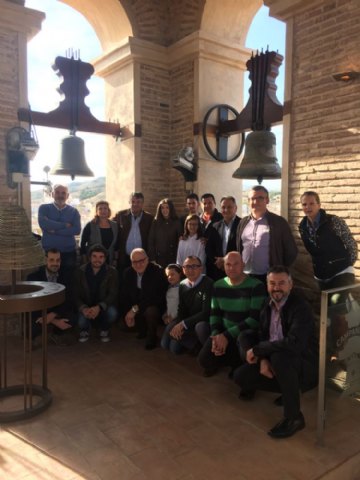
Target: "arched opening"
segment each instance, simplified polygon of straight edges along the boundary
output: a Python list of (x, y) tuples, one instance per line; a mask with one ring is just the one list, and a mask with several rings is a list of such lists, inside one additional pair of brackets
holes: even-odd
[(101, 2), (96, 0), (60, 0), (64, 3), (81, 13), (88, 21), (92, 26), (97, 35), (102, 47), (104, 53), (118, 45), (123, 38), (133, 35), (133, 30), (128, 18), (119, 0), (102, 0)]
[(210, 33), (220, 38), (225, 38), (232, 41), (239, 47), (244, 47), (247, 33), (254, 16), (262, 4), (262, 0), (254, 0), (250, 2), (247, 0), (226, 0), (219, 2), (216, 0), (208, 0), (205, 5), (201, 25), (201, 29)]
[[(99, 40), (88, 21), (78, 12), (66, 5), (52, 0), (27, 0), (26, 7), (44, 11), (46, 15), (41, 32), (28, 43), (28, 94), (30, 106), (33, 111), (48, 112), (56, 108), (62, 99), (57, 91), (60, 81), (51, 67), (57, 56), (66, 56), (67, 50), (73, 49), (75, 55), (79, 55), (82, 61), (89, 62), (102, 53), (102, 46)], [(60, 183), (68, 184), (71, 194), (71, 202), (76, 205), (80, 212), (84, 222), (93, 217), (94, 205), (100, 195), (104, 199), (105, 191), (106, 148), (104, 135), (93, 134), (82, 132), (77, 133), (85, 142), (85, 157), (90, 169), (94, 172), (94, 178), (78, 177), (72, 182), (70, 177), (54, 176), (48, 176), (48, 170), (56, 164), (60, 154), (61, 139), (68, 135), (67, 130), (44, 127), (36, 127), (40, 148), (37, 155), (30, 165), (31, 177), (32, 182), (51, 180), (51, 184)], [(105, 120), (105, 101), (104, 80), (94, 76), (88, 81), (87, 86), (90, 92), (85, 101), (93, 115), (100, 120)], [(37, 231), (37, 212), (39, 204), (50, 201), (50, 191), (48, 187), (32, 186), (32, 224)]]
[[(279, 74), (276, 79), (277, 91), (277, 98), (282, 104), (284, 100), (285, 64), (286, 24), (269, 16), (269, 7), (262, 6), (257, 12), (252, 21), (249, 29), (247, 33), (245, 46), (254, 52), (268, 49), (270, 51), (278, 51), (284, 58), (283, 62), (279, 70)], [(280, 214), (281, 194), (281, 180), (265, 180), (262, 184), (269, 190), (271, 199), (271, 210), (276, 213)], [(282, 165), (283, 125), (272, 126), (272, 131), (276, 137), (276, 151), (279, 164)], [(248, 73), (245, 73), (244, 86), (244, 104), (247, 102), (251, 83), (248, 77)], [(243, 185), (244, 187), (244, 196), (247, 196), (247, 190), (257, 182), (253, 180), (245, 180)], [(247, 202), (245, 197), (243, 204), (243, 214), (247, 214)]]

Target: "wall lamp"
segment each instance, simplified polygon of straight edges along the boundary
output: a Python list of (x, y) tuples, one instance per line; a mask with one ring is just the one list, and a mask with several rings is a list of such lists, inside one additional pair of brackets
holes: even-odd
[(360, 72), (352, 71), (345, 71), (347, 72), (343, 72), (336, 74), (332, 75), (333, 79), (336, 81), (348, 82), (354, 80), (360, 76)]
[(39, 148), (38, 142), (35, 129), (33, 125), (29, 124), (29, 131), (19, 125), (12, 128), (7, 132), (6, 137), (7, 163), (7, 183), (10, 188), (16, 188), (16, 184), (13, 179), (13, 174), (16, 173), (29, 174), (29, 161), (34, 158)]

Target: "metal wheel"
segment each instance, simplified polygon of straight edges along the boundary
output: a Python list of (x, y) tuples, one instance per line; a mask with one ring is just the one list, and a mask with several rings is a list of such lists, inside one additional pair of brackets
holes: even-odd
[[(227, 120), (227, 112), (230, 111), (236, 118), (239, 114), (235, 108), (226, 104), (218, 104), (209, 109), (204, 118), (202, 126), (202, 135), (204, 144), (207, 151), (210, 155), (212, 157), (216, 160), (223, 163), (228, 163), (237, 159), (241, 154), (243, 150), (245, 142), (245, 133), (241, 131), (241, 140), (239, 149), (234, 155), (227, 159), (227, 143), (229, 135), (222, 135), (220, 129), (220, 123)], [(209, 119), (211, 115), (216, 109), (218, 112), (218, 125), (215, 133), (217, 149), (216, 154), (211, 148), (207, 138), (207, 128)]]

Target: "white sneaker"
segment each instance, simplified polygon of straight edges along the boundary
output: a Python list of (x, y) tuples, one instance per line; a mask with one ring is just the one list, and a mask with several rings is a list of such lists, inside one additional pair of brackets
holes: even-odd
[(106, 343), (110, 341), (109, 332), (110, 331), (100, 331), (100, 338), (101, 342)]
[(80, 343), (84, 343), (88, 341), (89, 339), (89, 332), (85, 330), (84, 330), (80, 331), (78, 342), (79, 341)]

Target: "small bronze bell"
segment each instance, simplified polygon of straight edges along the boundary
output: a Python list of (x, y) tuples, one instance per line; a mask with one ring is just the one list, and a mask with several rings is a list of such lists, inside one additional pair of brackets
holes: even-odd
[(233, 173), (232, 177), (240, 179), (257, 179), (259, 184), (264, 179), (276, 179), (281, 178), (281, 170), (276, 157), (276, 138), (274, 134), (267, 130), (260, 130), (249, 133), (246, 138), (244, 156), (238, 169)]
[(78, 137), (73, 134), (63, 139), (62, 142), (61, 154), (60, 159), (50, 172), (51, 175), (70, 175), (72, 180), (77, 176), (94, 176), (94, 174), (87, 165), (86, 163), (84, 151), (84, 140)]

